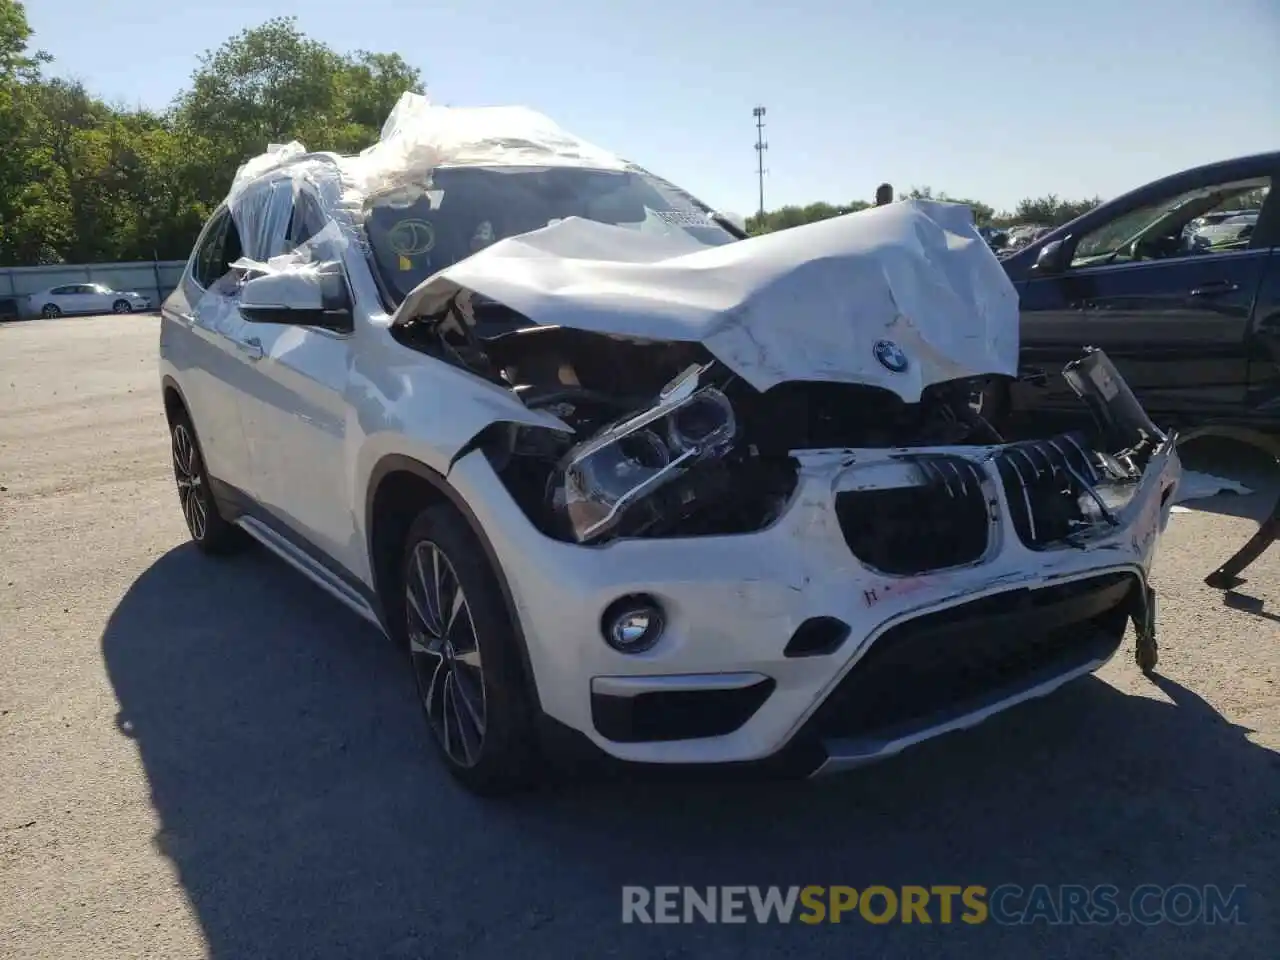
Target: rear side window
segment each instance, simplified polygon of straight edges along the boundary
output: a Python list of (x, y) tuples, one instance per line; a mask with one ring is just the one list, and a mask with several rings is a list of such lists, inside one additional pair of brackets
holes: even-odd
[(203, 237), (195, 256), (192, 273), (194, 280), (203, 288), (208, 289), (230, 272), (230, 265), (242, 256), (239, 234), (234, 221), (227, 210), (223, 209), (215, 216)]
[(202, 237), (195, 253), (192, 268), (193, 279), (203, 288), (207, 288), (216, 278), (211, 275), (216, 261), (220, 260), (222, 244), (226, 226), (227, 216), (226, 211), (220, 211), (211, 221)]
[(283, 252), (294, 203), (293, 183), (285, 178), (273, 182), (254, 184), (247, 188), (239, 198), (231, 220), (237, 228), (244, 253), (254, 261), (266, 261)]
[(316, 199), (308, 192), (302, 191), (295, 194), (287, 234), (287, 249), (292, 250), (306, 243), (325, 227), (325, 218)]

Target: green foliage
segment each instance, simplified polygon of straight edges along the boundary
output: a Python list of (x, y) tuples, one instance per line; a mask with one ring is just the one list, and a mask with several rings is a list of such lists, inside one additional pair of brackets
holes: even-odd
[(273, 142), (302, 141), (309, 149), (353, 152), (375, 141), (387, 113), (405, 90), (422, 91), (421, 75), (398, 55), (361, 51), (344, 55), (301, 34), (293, 18), (277, 18), (240, 33), (203, 56), (187, 90), (163, 113), (115, 108), (94, 97), (78, 83), (45, 77), (41, 69), (49, 57), (29, 50), (31, 34), (22, 2), (0, 0), (0, 136), (8, 149), (0, 154), (0, 265), (22, 265), (46, 263), (185, 258), (203, 222), (226, 193), (238, 166)]
[(812, 203), (807, 206), (787, 206), (765, 213), (762, 220), (758, 214), (747, 219), (748, 234), (755, 235), (776, 231), (865, 209), (871, 205), (863, 201), (854, 201), (848, 204), (838, 206), (823, 202)]
[(1055, 227), (1066, 223), (1099, 205), (1103, 200), (1099, 197), (1077, 200), (1060, 199), (1055, 193), (1039, 198), (1023, 198), (1008, 221), (1013, 222)]
[[(238, 166), (271, 144), (299, 140), (310, 149), (354, 152), (373, 142), (393, 104), (406, 89), (422, 92), (421, 74), (398, 55), (363, 51), (344, 54), (303, 35), (293, 17), (278, 17), (236, 35), (203, 56), (188, 88), (162, 113), (114, 108), (94, 97), (78, 83), (45, 77), (41, 69), (51, 58), (30, 48), (31, 32), (22, 2), (0, 0), (0, 139), (7, 147), (0, 155), (0, 265), (185, 258), (203, 221), (225, 195)], [(899, 196), (967, 203), (977, 224), (1062, 224), (1099, 203), (1099, 198), (1072, 201), (1053, 196), (1023, 199), (1013, 212), (997, 213), (989, 204), (950, 196), (924, 185)], [(753, 236), (865, 209), (871, 204), (861, 200), (838, 205), (823, 202), (777, 209), (746, 220)]]
[[(932, 187), (922, 186), (898, 194), (899, 200), (921, 199), (963, 204), (970, 207), (976, 226), (1009, 226), (1015, 224), (1031, 224), (1055, 226), (1065, 223), (1090, 210), (1102, 202), (1100, 197), (1073, 201), (1063, 199), (1051, 194), (1045, 197), (1023, 199), (1013, 212), (998, 212), (990, 205), (973, 199), (953, 197), (944, 192), (935, 193)], [(765, 213), (763, 220), (757, 215), (747, 219), (749, 232), (754, 235), (792, 227), (867, 208), (871, 204), (861, 201), (856, 201), (839, 207), (820, 202), (804, 206), (787, 206)]]
[(995, 209), (982, 202), (968, 199), (951, 197), (945, 191), (934, 194), (932, 187), (914, 187), (905, 194), (899, 193), (899, 199), (923, 199), (962, 204), (969, 206), (972, 211), (975, 225), (989, 225), (995, 216)]

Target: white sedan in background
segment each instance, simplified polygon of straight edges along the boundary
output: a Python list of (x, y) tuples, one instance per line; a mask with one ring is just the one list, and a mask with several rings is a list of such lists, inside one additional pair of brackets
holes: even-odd
[(150, 299), (134, 291), (117, 291), (99, 283), (75, 283), (57, 286), (28, 296), (29, 313), (49, 318), (75, 314), (124, 313), (151, 309)]

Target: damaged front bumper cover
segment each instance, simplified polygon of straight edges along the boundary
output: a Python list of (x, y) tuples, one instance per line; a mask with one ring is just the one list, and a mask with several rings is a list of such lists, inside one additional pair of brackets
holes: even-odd
[[(544, 711), (622, 761), (666, 764), (737, 764), (798, 755), (807, 769), (829, 772), (894, 754), (915, 743), (974, 723), (1097, 669), (1116, 653), (1129, 621), (1153, 638), (1154, 601), (1147, 580), (1158, 538), (1167, 522), (1180, 469), (1172, 440), (1151, 425), (1104, 354), (1094, 353), (1067, 370), (1101, 422), (1110, 453), (1091, 458), (1078, 437), (980, 447), (797, 451), (797, 487), (778, 519), (756, 533), (692, 538), (622, 538), (594, 548), (551, 540), (509, 513), (479, 516), (510, 579)], [(601, 641), (601, 616), (619, 597), (653, 598), (664, 611), (664, 634), (653, 648), (627, 655)], [(452, 475), (471, 503), (517, 511), (482, 456), (461, 459)], [(1130, 478), (1108, 490), (1107, 459)], [(1075, 493), (1050, 497), (1054, 484)]]

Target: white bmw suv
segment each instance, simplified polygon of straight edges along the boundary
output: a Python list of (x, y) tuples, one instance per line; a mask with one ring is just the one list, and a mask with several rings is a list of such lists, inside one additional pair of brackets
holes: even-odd
[(1149, 421), (1103, 353), (1090, 352), (1063, 372), (1095, 418), (1096, 428), (1012, 442), (996, 434), (969, 402), (990, 378), (1016, 374), (1017, 295), (963, 207), (926, 201), (896, 204), (753, 239), (681, 190), (519, 108), (449, 109), (406, 94), (375, 145), (354, 158), (310, 153), (293, 143), (247, 163), (198, 240), (179, 287), (162, 307), (161, 376), (179, 498), (193, 540), (212, 553), (255, 539), (407, 649), (433, 739), (450, 771), (477, 793), (526, 785), (548, 758), (586, 756), (669, 765), (760, 763), (813, 774), (865, 763), (1049, 692), (1107, 662), (1134, 621), (1139, 665), (1155, 666), (1154, 598), (1146, 579), (1179, 473), (1172, 441)]

